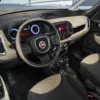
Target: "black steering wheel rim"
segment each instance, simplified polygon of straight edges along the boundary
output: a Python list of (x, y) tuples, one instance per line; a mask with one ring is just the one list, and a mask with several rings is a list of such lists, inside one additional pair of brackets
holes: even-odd
[[(21, 25), (18, 31), (16, 38), (16, 48), (18, 53), (22, 60), (28, 64), (29, 65), (33, 67), (41, 68), (42, 67), (46, 67), (51, 65), (54, 64), (54, 63), (57, 59), (60, 53), (60, 46), (61, 48), (60, 43), (60, 37), (55, 27), (49, 22), (42, 19), (32, 19), (28, 20)], [(59, 43), (58, 47), (55, 57), (49, 62), (46, 64), (38, 64), (27, 59), (24, 54), (21, 47), (21, 33), (24, 27), (28, 24), (32, 22), (37, 22), (35, 21), (40, 21), (47, 24), (51, 27), (52, 27), (53, 30), (58, 37), (58, 43), (59, 41), (58, 45)]]

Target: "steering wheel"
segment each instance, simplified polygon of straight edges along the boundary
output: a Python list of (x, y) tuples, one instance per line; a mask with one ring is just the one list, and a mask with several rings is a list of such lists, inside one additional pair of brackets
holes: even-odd
[[(28, 64), (29, 65), (33, 67), (38, 67), (38, 68), (42, 67), (46, 67), (52, 65), (57, 59), (60, 53), (60, 37), (55, 27), (49, 22), (42, 19), (32, 19), (28, 20), (21, 25), (18, 31), (16, 38), (16, 48), (18, 53), (22, 60)], [(22, 35), (21, 37), (22, 32), (25, 28), (26, 26), (30, 24), (31, 23), (41, 23), (46, 25), (50, 28), (50, 32), (44, 33), (45, 34), (41, 33), (40, 33), (36, 35), (34, 35), (30, 37), (26, 37), (26, 40), (28, 40), (28, 41), (24, 41), (24, 44), (22, 41)], [(31, 59), (35, 57), (36, 57), (41, 61), (39, 62), (30, 60), (27, 56), (29, 54), (31, 54), (32, 58)]]

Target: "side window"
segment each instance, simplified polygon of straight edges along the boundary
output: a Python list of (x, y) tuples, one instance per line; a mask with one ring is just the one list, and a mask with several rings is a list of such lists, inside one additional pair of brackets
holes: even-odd
[(100, 1), (100, 0), (87, 0), (83, 2), (78, 8), (78, 9), (87, 10), (93, 7), (96, 3)]

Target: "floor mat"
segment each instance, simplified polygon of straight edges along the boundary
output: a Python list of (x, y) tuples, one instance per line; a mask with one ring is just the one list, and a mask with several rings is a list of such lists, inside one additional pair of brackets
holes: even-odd
[(10, 93), (13, 100), (27, 100), (27, 94), (28, 92), (36, 83), (45, 78), (49, 76), (45, 75), (45, 73), (39, 69), (30, 68), (22, 69), (18, 68), (18, 69), (11, 70), (7, 72), (7, 76), (8, 82), (10, 89)]

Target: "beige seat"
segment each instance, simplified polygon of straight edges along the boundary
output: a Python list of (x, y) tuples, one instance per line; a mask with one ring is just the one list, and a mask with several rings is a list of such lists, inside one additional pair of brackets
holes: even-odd
[(30, 90), (28, 94), (28, 100), (88, 100), (88, 98), (85, 90), (83, 86), (78, 80), (73, 77), (66, 75), (67, 76), (63, 75), (65, 76), (58, 74), (56, 75), (54, 75), (47, 78), (38, 83), (34, 86)]
[(100, 54), (92, 54), (88, 56), (82, 60), (80, 67), (80, 72), (83, 78), (86, 79), (90, 79), (95, 85), (99, 85), (100, 87)]

